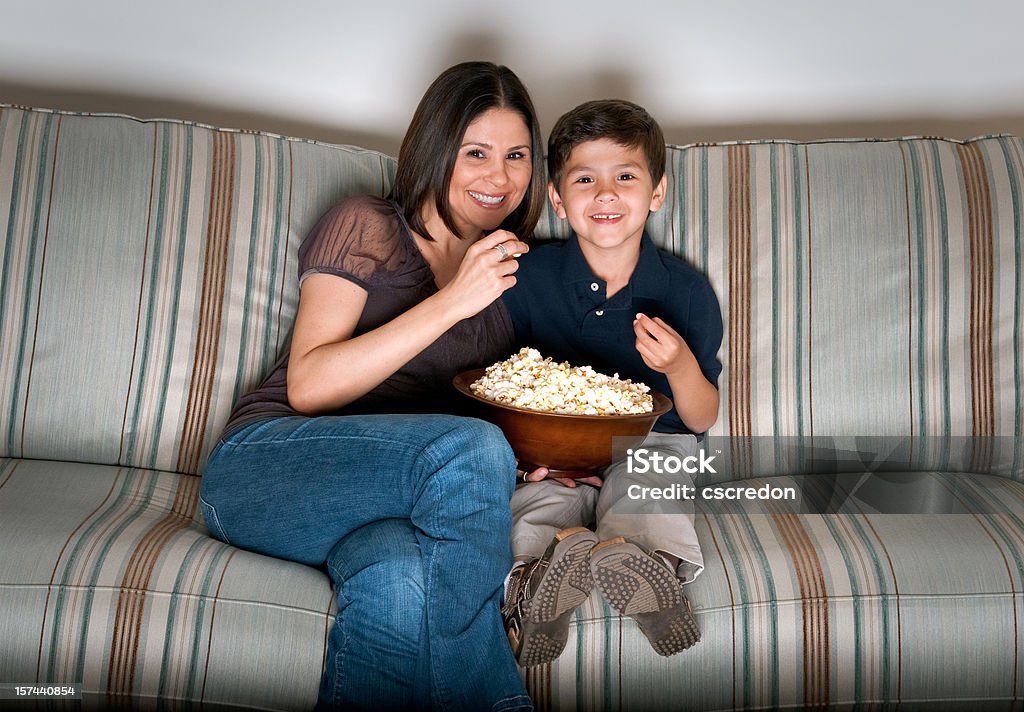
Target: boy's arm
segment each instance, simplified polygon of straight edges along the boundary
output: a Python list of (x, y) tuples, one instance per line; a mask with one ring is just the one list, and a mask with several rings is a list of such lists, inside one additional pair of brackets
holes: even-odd
[(694, 354), (681, 336), (660, 318), (638, 314), (633, 326), (636, 337), (636, 347), (646, 364), (654, 370), (665, 374), (670, 385), (672, 400), (681, 419), (688, 429), (695, 433), (704, 433), (717, 421), (719, 407), (719, 390), (706, 379)]

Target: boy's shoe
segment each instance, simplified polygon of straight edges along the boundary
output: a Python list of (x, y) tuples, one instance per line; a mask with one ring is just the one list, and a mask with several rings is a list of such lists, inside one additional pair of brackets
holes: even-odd
[(566, 644), (570, 615), (588, 597), (593, 586), (589, 557), (590, 551), (598, 541), (596, 535), (587, 528), (570, 528), (558, 533), (542, 556), (514, 569), (510, 574), (502, 615), (512, 651), (521, 666), (528, 667), (552, 661), (561, 653)]
[(596, 585), (608, 603), (621, 613), (635, 619), (657, 653), (663, 656), (670, 656), (692, 646), (700, 640), (700, 633), (689, 602), (683, 592), (682, 584), (675, 574), (662, 560), (620, 537), (595, 545), (589, 558)]

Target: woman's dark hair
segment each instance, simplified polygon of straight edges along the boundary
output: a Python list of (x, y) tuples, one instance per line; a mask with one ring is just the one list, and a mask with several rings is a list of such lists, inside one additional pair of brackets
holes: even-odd
[(509, 68), (488, 62), (476, 61), (458, 64), (444, 71), (427, 89), (416, 110), (399, 151), (395, 180), (388, 197), (400, 207), (411, 229), (426, 239), (432, 240), (419, 214), (426, 201), (433, 199), (438, 215), (453, 234), (460, 235), (452, 218), (448, 196), (449, 186), (464, 135), (470, 123), (490, 109), (509, 109), (521, 115), (531, 135), (530, 156), (532, 163), (532, 180), (522, 202), (499, 226), (521, 237), (528, 237), (539, 219), (546, 197), (542, 139), (533, 105), (526, 88)]

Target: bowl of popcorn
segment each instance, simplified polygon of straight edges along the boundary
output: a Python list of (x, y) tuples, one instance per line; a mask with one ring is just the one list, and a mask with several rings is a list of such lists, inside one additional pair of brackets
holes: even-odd
[(452, 380), (456, 389), (473, 401), (475, 414), (501, 428), (518, 459), (520, 469), (530, 471), (544, 465), (560, 477), (579, 477), (591, 475), (611, 463), (613, 456), (613, 437), (617, 452), (637, 443), (649, 433), (658, 417), (672, 408), (671, 400), (643, 384), (599, 373), (589, 366), (575, 366), (543, 357), (536, 349), (524, 348), (509, 358), (482, 369), (476, 369), (459, 374)]

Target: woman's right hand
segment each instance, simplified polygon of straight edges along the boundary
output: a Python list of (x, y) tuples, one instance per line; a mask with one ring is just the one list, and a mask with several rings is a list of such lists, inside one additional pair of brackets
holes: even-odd
[[(311, 274), (302, 284), (292, 339), (288, 375), (288, 398), (293, 408), (308, 416), (337, 409), (364, 395), (413, 358), (454, 324), (479, 312), (515, 283), (514, 273), (518, 266), (513, 256), (528, 251), (528, 246), (506, 231), (498, 231), (481, 239), (469, 247), (455, 276), (442, 290), (377, 328), (354, 337), (355, 328), (369, 296), (365, 289), (348, 280), (330, 274)], [(508, 256), (504, 259), (495, 246), (501, 244)]]
[(497, 230), (479, 240), (469, 247), (455, 276), (439, 292), (450, 304), (457, 319), (468, 318), (478, 313), (495, 301), (502, 293), (516, 284), (515, 272), (518, 268), (517, 257), (529, 250), (529, 246), (509, 231)]

